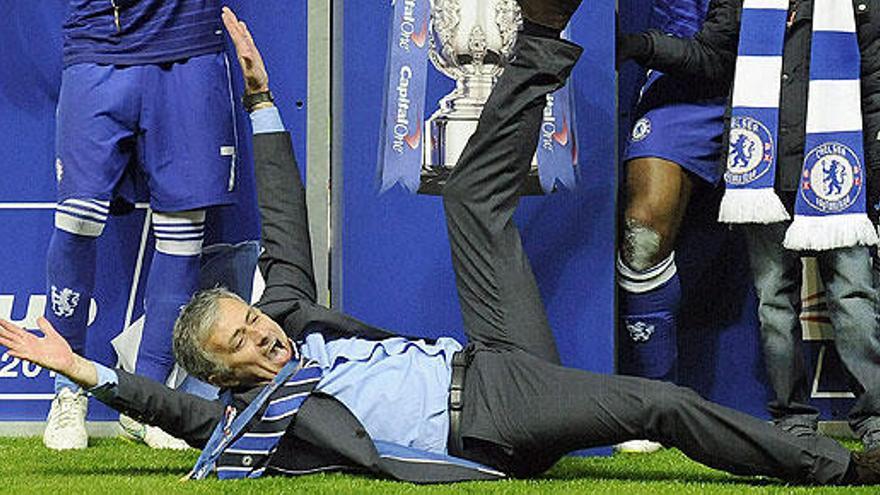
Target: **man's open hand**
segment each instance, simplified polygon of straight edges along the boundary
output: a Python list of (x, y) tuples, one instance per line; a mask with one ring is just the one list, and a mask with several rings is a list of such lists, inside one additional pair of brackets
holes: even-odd
[(245, 23), (239, 20), (229, 7), (222, 7), (222, 19), (236, 50), (236, 54), (242, 70), (242, 74), (245, 82), (245, 93), (250, 94), (268, 91), (268, 75), (261, 56)]
[(11, 356), (32, 362), (43, 367), (65, 375), (81, 385), (90, 388), (97, 384), (97, 373), (93, 364), (74, 353), (67, 342), (52, 326), (45, 318), (40, 317), (37, 321), (39, 327), (45, 336), (41, 338), (7, 321), (0, 319), (0, 345), (7, 347)]

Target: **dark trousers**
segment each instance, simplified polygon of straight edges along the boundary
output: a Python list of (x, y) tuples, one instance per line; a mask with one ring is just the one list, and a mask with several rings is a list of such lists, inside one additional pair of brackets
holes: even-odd
[(565, 82), (581, 50), (566, 42), (522, 35), (516, 45), (516, 57), (501, 76), (485, 108), (476, 131), (444, 189), (444, 202), (452, 257), (466, 332), (470, 340), (461, 431), (463, 451), (452, 453), (522, 476), (539, 473), (572, 450), (646, 438), (679, 448), (691, 458), (710, 466), (745, 475), (766, 475), (798, 482), (834, 483), (842, 478), (849, 464), (850, 453), (835, 441), (822, 437), (803, 439), (784, 433), (765, 422), (705, 400), (686, 388), (638, 378), (596, 374), (561, 366), (537, 286), (512, 216), (519, 199), (519, 190), (537, 146), (545, 96)]

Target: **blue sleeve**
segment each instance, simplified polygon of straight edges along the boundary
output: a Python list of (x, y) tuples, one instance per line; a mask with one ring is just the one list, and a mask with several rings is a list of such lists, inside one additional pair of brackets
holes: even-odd
[(278, 107), (273, 107), (256, 110), (250, 114), (253, 132), (255, 134), (260, 134), (285, 131), (284, 125)]
[(97, 374), (97, 385), (87, 391), (103, 402), (114, 399), (116, 395), (116, 387), (119, 381), (117, 373), (113, 370), (93, 361)]

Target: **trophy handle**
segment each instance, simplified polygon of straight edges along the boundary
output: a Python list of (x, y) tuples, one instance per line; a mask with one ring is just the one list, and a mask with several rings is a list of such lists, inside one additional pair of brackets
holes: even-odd
[(522, 12), (516, 0), (498, 0), (496, 7), (496, 24), (499, 30), (502, 42), (502, 58), (507, 61), (512, 52), (518, 33), (521, 29), (523, 23)]

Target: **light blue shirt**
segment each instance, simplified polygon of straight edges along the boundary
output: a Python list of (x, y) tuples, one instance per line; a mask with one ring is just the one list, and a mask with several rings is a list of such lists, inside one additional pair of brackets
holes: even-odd
[(441, 338), (434, 344), (397, 337), (379, 341), (372, 341), (354, 338), (326, 342), (322, 334), (314, 333), (308, 336), (301, 347), (301, 352), (306, 358), (315, 360), (322, 366), (323, 376), (315, 390), (332, 396), (344, 404), (361, 422), (372, 439), (384, 441), (446, 455), (449, 426), (448, 405), (448, 393), (451, 377), (451, 361), (454, 353), (462, 349), (461, 344), (450, 338)]
[(278, 108), (275, 106), (254, 111), (250, 115), (254, 135), (255, 134), (260, 134), (276, 132), (283, 132), (285, 129)]

